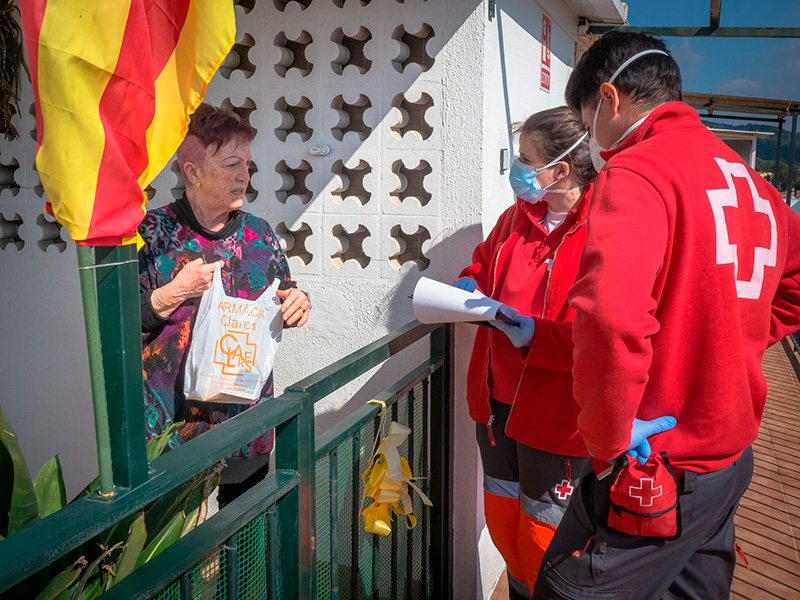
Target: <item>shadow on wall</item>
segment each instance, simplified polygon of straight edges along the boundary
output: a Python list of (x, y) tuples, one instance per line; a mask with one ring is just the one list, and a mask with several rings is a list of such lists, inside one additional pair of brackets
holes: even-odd
[[(430, 267), (421, 273), (415, 268), (408, 269), (392, 291), (392, 298), (386, 312), (386, 329), (392, 331), (406, 324), (414, 319), (411, 296), (417, 282), (422, 275), (448, 282), (455, 279), (460, 271), (471, 263), (472, 252), (475, 246), (482, 241), (482, 227), (478, 224), (474, 224), (458, 230), (428, 248), (427, 255), (430, 260)], [(318, 413), (316, 421), (317, 435), (326, 430), (384, 390), (410, 370), (419, 365), (423, 357), (427, 357), (427, 346), (428, 342), (426, 338), (399, 353), (381, 365), (344, 405), (333, 411)]]

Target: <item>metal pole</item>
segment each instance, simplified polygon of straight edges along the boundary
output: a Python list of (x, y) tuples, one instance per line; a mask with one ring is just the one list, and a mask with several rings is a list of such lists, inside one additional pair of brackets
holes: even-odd
[(776, 147), (775, 162), (773, 172), (773, 178), (772, 183), (777, 187), (776, 183), (777, 183), (778, 172), (780, 167), (781, 155), (782, 133), (783, 129), (784, 119), (780, 119), (778, 122), (778, 128), (776, 138)]
[(104, 495), (111, 494), (114, 488), (112, 469), (110, 437), (105, 389), (105, 385), (95, 280), (95, 274), (91, 247), (78, 245), (77, 250), (80, 285), (83, 302), (84, 317), (88, 352), (95, 425), (100, 485), (100, 493)]
[(443, 363), (441, 367), (432, 373), (430, 407), (431, 469), (429, 486), (432, 503), (430, 540), (431, 546), (431, 568), (434, 579), (433, 597), (446, 600), (452, 598), (453, 578), (452, 513), (453, 505), (453, 488), (451, 484), (451, 467), (453, 455), (452, 408), (453, 373), (452, 366), (452, 352), (454, 345), (453, 328), (449, 325), (443, 325), (430, 334), (430, 357), (441, 357)]
[(112, 433), (110, 443), (113, 479), (116, 486), (132, 489), (148, 480), (148, 465), (146, 450), (143, 396), (141, 322), (139, 300), (138, 262), (135, 244), (95, 247), (95, 274), (99, 311), (99, 320), (105, 384), (105, 400), (107, 405), (109, 428)]
[(797, 113), (792, 114), (792, 126), (790, 138), (787, 180), (786, 201), (790, 206), (793, 193), (792, 188), (794, 183), (793, 172), (795, 159), (796, 145), (797, 121)]

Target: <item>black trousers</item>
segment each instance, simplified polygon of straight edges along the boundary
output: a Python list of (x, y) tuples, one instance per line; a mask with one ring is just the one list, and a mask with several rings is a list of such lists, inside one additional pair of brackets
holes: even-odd
[(582, 479), (544, 557), (532, 598), (536, 600), (652, 600), (663, 599), (710, 600), (727, 600), (736, 563), (734, 517), (740, 499), (749, 485), (753, 471), (753, 452), (749, 447), (738, 460), (721, 471), (702, 474), (687, 472), (679, 482), (680, 535), (673, 540), (626, 535), (607, 526), (609, 480), (598, 481), (592, 473)]
[(220, 483), (218, 487), (218, 506), (220, 510), (250, 489), (265, 479), (269, 471), (269, 465), (268, 454), (266, 463), (241, 482), (233, 483)]

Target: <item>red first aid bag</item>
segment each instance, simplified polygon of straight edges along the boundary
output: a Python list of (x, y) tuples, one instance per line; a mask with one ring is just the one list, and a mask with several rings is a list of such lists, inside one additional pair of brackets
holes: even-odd
[(665, 451), (658, 455), (653, 456), (643, 465), (637, 460), (628, 460), (627, 454), (620, 458), (612, 473), (614, 479), (609, 491), (610, 503), (608, 518), (608, 525), (623, 533), (639, 536), (665, 538), (676, 538), (680, 531), (678, 504), (678, 482)]

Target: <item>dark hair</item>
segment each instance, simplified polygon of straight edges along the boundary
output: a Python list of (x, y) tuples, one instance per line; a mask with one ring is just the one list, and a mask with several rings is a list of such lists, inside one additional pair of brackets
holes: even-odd
[[(668, 52), (665, 42), (652, 34), (620, 31), (613, 31), (605, 34), (586, 51), (571, 74), (566, 87), (565, 96), (567, 104), (573, 110), (579, 113), (585, 104), (597, 104), (600, 86), (607, 82), (621, 64), (639, 52), (651, 49), (656, 49)], [(681, 76), (679, 67), (672, 56), (654, 53), (643, 56), (630, 63), (617, 77), (613, 83), (619, 92), (628, 96), (635, 103), (645, 109), (651, 109), (666, 102), (681, 100)]]
[(237, 114), (225, 108), (219, 108), (207, 103), (201, 103), (191, 117), (186, 136), (195, 136), (204, 148), (214, 147), (214, 151), (236, 138), (242, 141), (251, 142), (255, 136), (255, 130)]
[[(567, 107), (563, 106), (538, 112), (531, 116), (522, 124), (515, 128), (514, 133), (522, 137), (530, 138), (535, 147), (540, 158), (547, 163), (557, 158), (586, 133), (581, 118)], [(568, 163), (578, 186), (583, 187), (589, 184), (596, 175), (589, 150), (588, 136), (566, 156), (560, 159)]]

